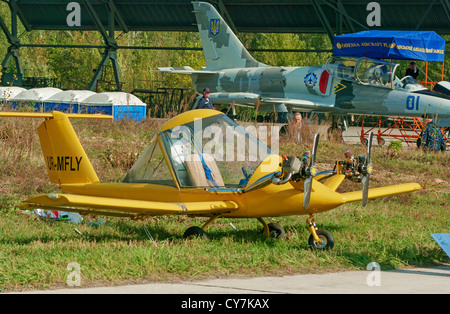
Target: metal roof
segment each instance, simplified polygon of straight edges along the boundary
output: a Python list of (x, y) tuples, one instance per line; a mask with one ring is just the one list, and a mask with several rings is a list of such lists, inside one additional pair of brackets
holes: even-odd
[[(28, 30), (50, 30), (54, 29), (71, 30), (98, 30), (95, 13), (103, 25), (108, 25), (108, 12), (113, 10), (115, 18), (115, 29), (125, 31), (197, 31), (193, 14), (191, 0), (135, 0), (131, 1), (117, 0), (77, 0), (81, 7), (81, 27), (69, 27), (66, 22), (67, 14), (67, 4), (75, 1), (69, 0), (5, 0), (17, 10), (20, 20)], [(359, 0), (246, 0), (220, 0), (216, 1), (206, 1), (214, 4), (237, 32), (332, 32), (338, 34), (376, 28), (367, 26), (366, 20), (369, 13), (367, 9), (368, 1)], [(395, 0), (378, 0), (381, 7), (381, 28), (385, 30), (433, 30), (440, 34), (450, 34), (450, 0), (413, 0), (406, 2)], [(90, 4), (94, 12), (88, 9)]]
[(83, 105), (103, 105), (107, 106), (112, 105), (119, 105), (142, 106), (146, 105), (139, 98), (132, 94), (123, 92), (104, 92), (102, 93), (94, 94), (84, 99), (81, 103)]
[[(198, 31), (191, 0), (65, 0), (1, 0), (7, 3), (11, 13), (11, 31), (0, 17), (0, 28), (6, 36), (9, 46), (7, 54), (2, 63), (2, 68), (6, 68), (10, 60), (15, 58), (18, 76), (24, 76), (20, 56), (19, 47), (104, 48), (103, 58), (88, 88), (93, 90), (106, 64), (112, 62), (118, 91), (122, 88), (116, 53), (118, 49), (162, 49), (195, 50), (201, 48), (183, 47), (141, 47), (119, 46), (116, 40), (114, 31)], [(297, 33), (326, 33), (332, 43), (335, 34), (352, 33), (364, 30), (378, 29), (389, 30), (430, 30), (442, 35), (450, 34), (450, 0), (412, 0), (405, 2), (398, 0), (378, 0), (381, 12), (381, 27), (369, 27), (367, 21), (369, 15), (372, 11), (367, 8), (369, 1), (363, 0), (223, 0), (207, 1), (215, 6), (234, 32), (256, 32), (267, 33), (274, 32)], [(103, 46), (80, 45), (21, 44), (17, 28), (19, 18), (27, 31), (38, 30), (66, 30), (70, 31), (95, 30), (100, 32), (104, 41)], [(78, 3), (80, 11), (80, 26), (69, 26), (67, 20), (73, 9), (68, 8), (68, 3)]]

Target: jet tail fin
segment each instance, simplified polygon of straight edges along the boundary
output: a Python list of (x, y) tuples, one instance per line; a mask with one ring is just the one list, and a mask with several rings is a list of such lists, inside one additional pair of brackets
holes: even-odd
[(216, 70), (236, 68), (257, 67), (263, 67), (268, 66), (255, 60), (249, 53), (233, 32), (229, 26), (215, 8), (211, 4), (204, 2), (192, 2), (202, 43), (207, 66), (206, 70)]

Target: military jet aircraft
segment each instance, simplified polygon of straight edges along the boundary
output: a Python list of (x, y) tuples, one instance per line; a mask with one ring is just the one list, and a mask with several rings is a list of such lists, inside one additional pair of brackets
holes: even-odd
[[(369, 199), (410, 192), (421, 189), (417, 182), (369, 189), (369, 178), (372, 172), (370, 143), (366, 155), (355, 158), (346, 151), (346, 160), (336, 162), (335, 169), (318, 173), (315, 167), (316, 154), (320, 136), (315, 137), (312, 153), (307, 153), (299, 158), (278, 155), (223, 113), (208, 109), (197, 109), (179, 115), (163, 124), (125, 177), (122, 183), (101, 183), (68, 118), (108, 118), (104, 116), (66, 114), (56, 111), (52, 113), (12, 113), (0, 112), (0, 117), (25, 117), (46, 119), (37, 129), (51, 182), (60, 186), (62, 193), (50, 193), (24, 200), (20, 207), (26, 209), (44, 209), (95, 215), (127, 217), (138, 219), (148, 216), (173, 215), (200, 216), (208, 219), (202, 227), (193, 226), (187, 229), (183, 236), (205, 235), (204, 230), (217, 218), (256, 218), (263, 225), (266, 235), (285, 236), (284, 229), (278, 224), (265, 222), (262, 218), (293, 215), (308, 215), (307, 225), (311, 233), (308, 244), (315, 249), (328, 249), (334, 246), (334, 238), (329, 231), (317, 228), (314, 219), (315, 214), (330, 210), (348, 202), (362, 201), (364, 206)], [(362, 184), (362, 191), (338, 193), (337, 189), (346, 178)]]
[(324, 65), (301, 67), (274, 67), (256, 61), (249, 53), (232, 31), (225, 21), (211, 4), (203, 2), (193, 2), (194, 9), (206, 61), (206, 68), (195, 70), (187, 66), (158, 68), (164, 73), (183, 74), (190, 75), (195, 89), (200, 92), (207, 87), (211, 90), (210, 97), (214, 104), (229, 104), (250, 105), (259, 104), (259, 110), (269, 112), (290, 112), (294, 111), (309, 112), (322, 112), (343, 117), (350, 114), (415, 117), (419, 117), (426, 113), (433, 116), (438, 115), (450, 125), (450, 88), (447, 94), (431, 92), (409, 76), (401, 78), (396, 76), (398, 64), (386, 61), (363, 58), (330, 57)]

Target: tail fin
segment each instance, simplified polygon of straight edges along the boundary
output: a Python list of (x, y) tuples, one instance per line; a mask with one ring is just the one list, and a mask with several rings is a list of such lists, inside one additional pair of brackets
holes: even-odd
[(69, 120), (67, 115), (59, 112), (53, 112), (53, 118), (45, 120), (38, 128), (38, 132), (42, 149), (46, 163), (51, 182), (57, 184), (83, 184), (100, 182)]
[(206, 70), (217, 70), (233, 68), (262, 67), (268, 66), (257, 61), (253, 58), (235, 35), (231, 29), (217, 11), (211, 4), (204, 2), (192, 2), (197, 22), (202, 43), (207, 66)]
[(83, 114), (66, 114), (56, 111), (52, 113), (0, 112), (0, 117), (37, 118), (43, 118), (47, 119), (38, 127), (38, 134), (51, 182), (57, 184), (83, 184), (100, 182), (68, 118), (99, 119), (111, 119), (114, 117), (107, 115)]

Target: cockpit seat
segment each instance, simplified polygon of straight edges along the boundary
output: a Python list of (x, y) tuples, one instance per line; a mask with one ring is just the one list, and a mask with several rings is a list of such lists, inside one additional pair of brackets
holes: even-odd
[(209, 154), (192, 154), (187, 156), (185, 162), (185, 166), (189, 176), (191, 182), (191, 186), (200, 187), (224, 187), (224, 182), (219, 169), (213, 156)]

